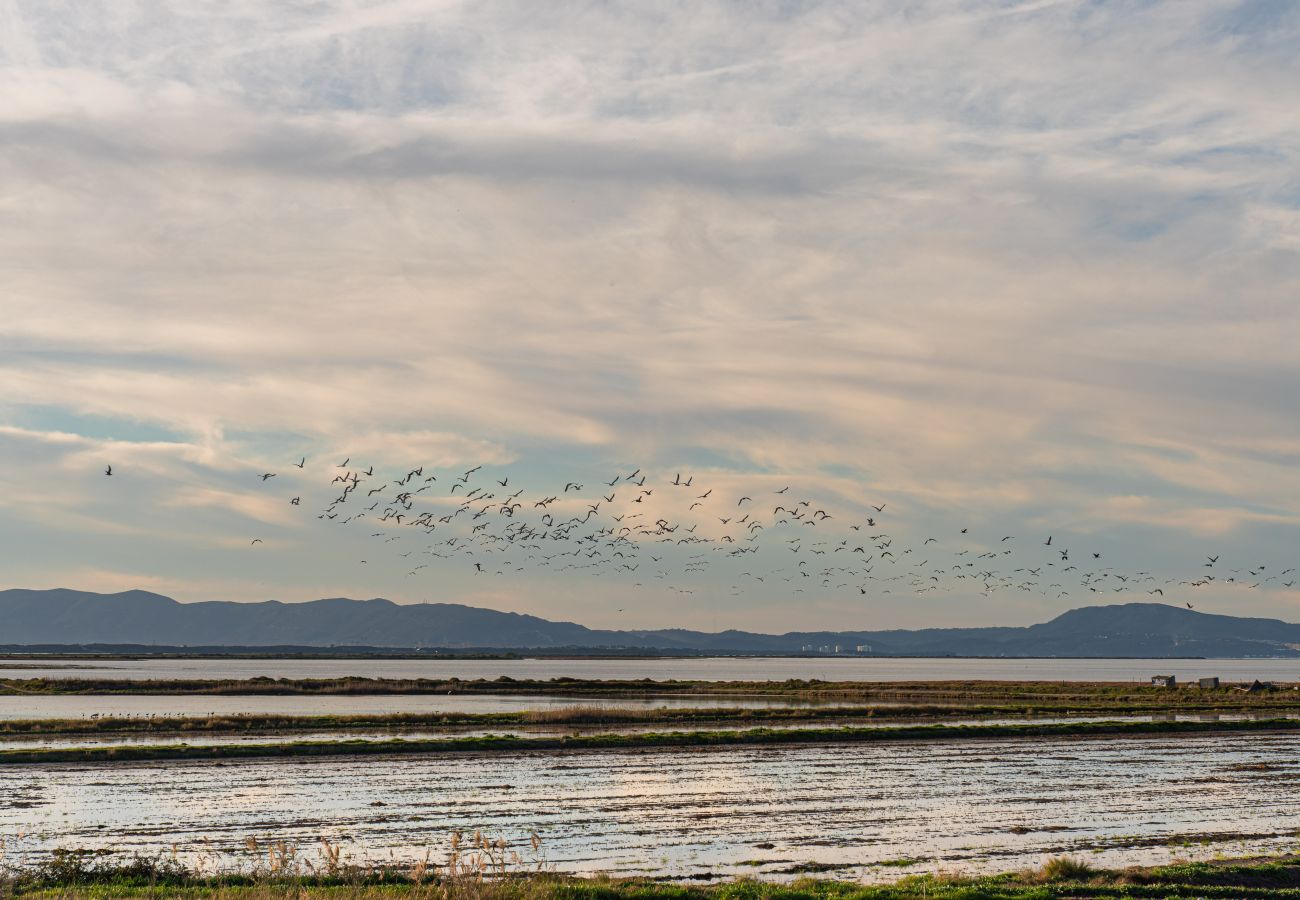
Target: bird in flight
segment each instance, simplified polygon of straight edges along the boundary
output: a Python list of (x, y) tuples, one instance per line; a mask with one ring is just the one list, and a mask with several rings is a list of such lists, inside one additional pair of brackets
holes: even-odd
[(251, 547), (251, 545), (255, 545), (259, 543), (263, 543), (262, 539), (253, 539), (250, 544)]
[(350, 462), (350, 457), (346, 459), (345, 458), (344, 462), (338, 465), (337, 468), (346, 468)]
[(105, 471), (105, 476), (112, 476), (113, 472), (111, 465), (107, 465)]
[[(862, 531), (875, 531), (882, 527), (868, 514), (860, 523), (837, 523), (829, 512), (819, 507), (816, 497), (800, 501), (792, 507), (774, 506), (770, 518), (760, 522), (756, 511), (744, 509), (746, 501), (758, 505), (752, 496), (728, 489), (719, 499), (737, 498), (733, 511), (743, 517), (704, 516), (698, 521), (692, 514), (710, 505), (711, 488), (685, 501), (691, 515), (674, 520), (670, 511), (650, 525), (646, 514), (631, 511), (652, 499), (652, 489), (613, 493), (623, 482), (641, 487), (648, 478), (642, 470), (611, 476), (610, 482), (594, 475), (591, 480), (609, 487), (612, 494), (598, 496), (596, 504), (586, 500), (583, 483), (565, 482), (561, 495), (571, 492), (588, 504), (586, 509), (563, 522), (555, 517), (562, 515), (549, 506), (560, 498), (542, 493), (537, 498), (512, 502), (526, 492), (512, 475), (502, 472), (496, 482), (502, 489), (517, 488), (508, 498), (496, 502), (490, 487), (467, 488), (473, 474), (486, 466), (472, 467), (459, 476), (446, 475), (451, 498), (461, 501), (440, 518), (432, 508), (415, 509), (417, 492), (429, 490), (435, 476), (422, 479), (427, 483), (403, 493), (389, 493), (392, 480), (362, 490), (363, 479), (373, 478), (374, 467), (350, 471), (350, 457), (338, 466), (346, 473), (335, 477), (329, 484), (343, 483), (342, 493), (333, 499), (317, 518), (343, 525), (368, 518), (368, 514), (384, 506), (382, 513), (376, 512), (373, 518), (402, 527), (412, 526), (431, 535), (449, 533), (439, 550), (437, 542), (428, 544), (428, 554), (446, 560), (453, 554), (486, 553), (477, 564), (468, 558), (477, 574), (518, 574), (526, 564), (519, 558), (525, 555), (539, 566), (565, 571), (588, 570), (592, 576), (622, 576), (635, 571), (641, 558), (656, 565), (655, 578), (671, 578), (675, 575), (695, 576), (708, 567), (705, 554), (697, 554), (676, 574), (663, 556), (640, 556), (648, 546), (662, 542), (674, 547), (710, 550), (737, 560), (762, 551), (764, 528), (803, 526), (830, 532), (826, 540), (811, 542), (800, 549), (800, 538), (795, 537), (788, 549), (802, 556), (852, 552), (853, 567), (799, 570), (789, 582), (809, 578), (829, 589), (835, 580), (834, 589), (858, 590), (861, 598), (898, 592), (897, 585), (892, 592), (871, 588), (874, 582), (913, 578), (909, 585), (918, 593), (961, 588), (960, 582), (983, 586), (985, 595), (1002, 589), (1036, 591), (1044, 596), (1071, 597), (1075, 584), (1046, 583), (1053, 577), (1064, 580), (1065, 573), (1074, 573), (1082, 588), (1094, 593), (1133, 590), (1142, 582), (1157, 582), (1157, 578), (1146, 572), (1126, 573), (1109, 565), (1092, 572), (1076, 572), (1080, 566), (1069, 565), (1069, 550), (1058, 545), (1051, 533), (1040, 543), (1058, 554), (1061, 560), (1042, 563), (1040, 568), (1028, 568), (1011, 541), (1020, 539), (1010, 534), (1000, 536), (1004, 546), (995, 549), (953, 548), (956, 556), (970, 555), (969, 560), (929, 570), (930, 561), (899, 567), (913, 571), (890, 578), (872, 573), (873, 551), (878, 559), (878, 568), (901, 563), (915, 551), (914, 538), (894, 540), (888, 533), (870, 533), (870, 540), (850, 540), (850, 536)], [(696, 535), (696, 525), (706, 529), (713, 519), (734, 534)], [(365, 510), (348, 516), (343, 505), (358, 497), (365, 497)], [(679, 470), (664, 485), (692, 487), (693, 478), (684, 478)], [(947, 533), (946, 529), (920, 535), (922, 548), (940, 541), (932, 535)], [(1251, 567), (1251, 575), (1260, 575), (1258, 587), (1271, 585), (1273, 578), (1263, 579), (1264, 566)], [(304, 492), (301, 497), (292, 495), (288, 502), (295, 507), (312, 503)], [(542, 553), (544, 547), (567, 543), (571, 549), (549, 554)], [(397, 484), (405, 485), (424, 472), (422, 468), (407, 473)], [(780, 569), (767, 573), (755, 568), (749, 575), (762, 582), (762, 574), (770, 574), (773, 581)], [(1215, 580), (1213, 574), (1183, 584), (1203, 585)], [(880, 515), (888, 506), (868, 504), (863, 497), (863, 504)], [(1147, 588), (1149, 595), (1168, 599), (1161, 588)], [(278, 475), (272, 472), (253, 473), (264, 482)], [(1203, 566), (1217, 568), (1218, 556), (1209, 556)], [(385, 543), (402, 539), (380, 531), (374, 536), (386, 538)], [(787, 495), (793, 486), (786, 485), (772, 494)], [(112, 466), (101, 464), (105, 477), (114, 474)], [(305, 469), (305, 454), (292, 466)], [(1274, 576), (1280, 585), (1291, 569)], [(958, 526), (963, 539), (969, 536), (969, 527)], [(1048, 567), (1054, 568), (1054, 575), (1039, 579)], [(1092, 560), (1100, 560), (1104, 554), (1090, 550)], [(837, 571), (856, 573), (833, 578)], [(1006, 559), (1005, 569), (992, 560)], [(894, 511), (891, 516), (907, 515), (907, 511)], [(1178, 579), (1168, 578), (1163, 583), (1176, 584)], [(815, 566), (812, 557), (802, 565)], [(264, 543), (263, 539), (254, 539), (252, 545)], [(565, 557), (582, 559), (566, 563)], [(982, 539), (993, 540), (991, 533)], [(927, 550), (917, 556), (928, 556)], [(273, 548), (264, 552), (279, 552)]]

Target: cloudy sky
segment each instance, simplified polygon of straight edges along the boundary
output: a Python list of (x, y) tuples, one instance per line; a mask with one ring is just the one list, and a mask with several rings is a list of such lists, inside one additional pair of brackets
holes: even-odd
[[(1300, 7), (1288, 0), (578, 3), (325, 0), (293, 3), (0, 0), (0, 565), (5, 587), (148, 588), (185, 600), (388, 596), (396, 601), (453, 600), (608, 626), (795, 628), (1032, 622), (1089, 602), (1149, 599), (1144, 589), (1090, 597), (1075, 591), (792, 591), (777, 579), (737, 592), (734, 571), (698, 572), (683, 590), (564, 572), (487, 576), (439, 559), (413, 577), (393, 546), (318, 518), (336, 463), (352, 456), (383, 471), (423, 465), (446, 480), (474, 464), (538, 496), (642, 468), (656, 484), (687, 471), (728, 497), (790, 485), (850, 522), (885, 504), (897, 540), (1039, 541), (1044, 534), (1165, 580), (1197, 576), (1207, 557), (1278, 573), (1300, 560)], [(1212, 611), (1300, 617), (1300, 593), (1276, 583), (1168, 590)]]

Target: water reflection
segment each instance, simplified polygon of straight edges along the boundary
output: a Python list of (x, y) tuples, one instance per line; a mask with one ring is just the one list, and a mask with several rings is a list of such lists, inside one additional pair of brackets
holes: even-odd
[(546, 857), (562, 871), (752, 874), (791, 878), (791, 866), (808, 863), (849, 865), (849, 877), (892, 878), (899, 873), (877, 864), (902, 857), (925, 859), (910, 871), (1000, 870), (1038, 864), (1048, 854), (1077, 853), (1102, 866), (1279, 851), (1292, 847), (1297, 803), (1291, 784), (1300, 773), (1300, 735), (1260, 734), (1100, 739), (1031, 739), (920, 745), (863, 745), (693, 750), (311, 759), (0, 767), (0, 836), (29, 835), (11, 848), (11, 858), (53, 847), (110, 847), (127, 852), (209, 847), (233, 862), (248, 835), (288, 839), (309, 848), (321, 835), (344, 843), (355, 860), (417, 857), (430, 845), (440, 853), (451, 830), (480, 828), (522, 846), (533, 827), (544, 837)]
[(803, 707), (840, 703), (834, 700), (818, 701), (776, 698), (692, 697), (606, 698), (586, 700), (555, 696), (469, 694), (445, 695), (0, 695), (0, 719), (119, 717), (164, 717), (253, 714), (307, 715), (343, 715), (409, 713), (488, 713), (569, 708), (581, 704), (633, 709), (721, 707), (726, 708), (764, 708)]

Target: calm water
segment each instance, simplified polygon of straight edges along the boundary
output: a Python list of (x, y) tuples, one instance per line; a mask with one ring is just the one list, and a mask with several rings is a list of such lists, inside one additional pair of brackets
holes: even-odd
[(560, 871), (695, 875), (706, 873), (788, 878), (798, 863), (842, 865), (841, 877), (894, 878), (901, 870), (877, 865), (904, 857), (924, 860), (902, 872), (1003, 870), (1039, 864), (1049, 855), (1075, 853), (1103, 866), (1293, 850), (1300, 800), (1293, 787), (1300, 774), (1300, 735), (1260, 734), (1109, 739), (1032, 739), (931, 745), (770, 747), (723, 750), (547, 753), (445, 757), (354, 758), (0, 767), (0, 829), (9, 861), (20, 862), (53, 847), (108, 847), (123, 851), (166, 852), (174, 845), (225, 866), (250, 863), (245, 838), (289, 840), (314, 860), (320, 837), (343, 843), (347, 861), (417, 859), (427, 850), (443, 859), (451, 831), (481, 829), (532, 856), (526, 837), (535, 828), (543, 839), (542, 859)]
[(1216, 675), (1228, 681), (1267, 680), (1289, 682), (1300, 681), (1300, 660), (1276, 659), (1151, 660), (1147, 659), (946, 659), (824, 658), (706, 658), (702, 659), (621, 660), (595, 659), (446, 660), (232, 659), (60, 660), (0, 660), (0, 678), (61, 677), (140, 679), (243, 679), (261, 676), (279, 678), (328, 678), (350, 676), (406, 678), (486, 678), (549, 679), (563, 677), (618, 680), (655, 679), (763, 681), (768, 680), (803, 679), (880, 681), (963, 680), (1146, 681), (1154, 674), (1176, 674), (1181, 680)]
[(557, 709), (583, 705), (645, 709), (726, 707), (731, 708), (804, 707), (818, 704), (807, 701), (777, 698), (675, 697), (653, 698), (579, 698), (559, 696), (503, 695), (194, 695), (131, 695), (0, 695), (0, 719), (82, 718), (97, 717), (162, 717), (253, 714), (307, 715), (373, 715), (395, 713), (486, 713)]

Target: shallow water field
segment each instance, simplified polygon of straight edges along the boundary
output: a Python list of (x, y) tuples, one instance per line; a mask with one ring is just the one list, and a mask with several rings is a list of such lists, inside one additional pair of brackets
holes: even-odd
[(618, 697), (580, 698), (569, 696), (461, 694), (448, 696), (432, 694), (392, 695), (167, 695), (140, 694), (108, 695), (0, 695), (0, 719), (45, 719), (105, 717), (197, 717), (213, 715), (375, 715), (399, 713), (489, 713), (563, 709), (581, 705), (634, 709), (681, 708), (777, 708), (831, 705), (841, 701), (830, 699), (817, 702), (796, 698), (768, 697), (713, 697), (707, 696), (631, 698)]
[[(1225, 734), (1111, 739), (1026, 739), (915, 744), (763, 747), (682, 751), (583, 751), (483, 755), (16, 766), (0, 768), (0, 830), (9, 862), (55, 847), (105, 847), (130, 852), (179, 852), (221, 866), (251, 865), (247, 837), (295, 842), (310, 860), (321, 837), (342, 843), (351, 861), (415, 860), (426, 851), (441, 859), (454, 829), (481, 829), (534, 857), (527, 838), (534, 828), (543, 840), (540, 858), (559, 871), (687, 876), (751, 874), (784, 879), (812, 869), (883, 881), (902, 872), (1002, 870), (1041, 863), (1047, 854), (1074, 853), (1106, 866), (1294, 849), (1300, 841), (1300, 734)], [(881, 864), (918, 860), (902, 867)]]

